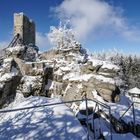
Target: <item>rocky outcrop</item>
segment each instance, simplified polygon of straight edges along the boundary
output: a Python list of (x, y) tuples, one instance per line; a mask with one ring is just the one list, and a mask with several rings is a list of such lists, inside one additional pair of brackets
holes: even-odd
[(25, 51), (24, 58), (22, 58), (26, 61), (32, 62), (36, 61), (36, 58), (38, 58), (38, 47), (30, 45), (29, 45), (27, 46), (26, 47), (26, 53)]
[[(84, 64), (78, 64), (78, 60), (77, 62), (76, 60), (76, 56), (74, 53), (73, 55), (75, 58), (70, 60), (64, 58), (61, 61), (56, 59), (56, 64), (54, 68), (53, 77), (53, 81), (52, 79), (50, 84), (49, 82), (51, 88), (50, 89), (48, 88), (47, 90), (48, 94), (46, 94), (50, 97), (52, 96), (50, 95), (56, 96), (60, 96), (66, 101), (71, 100), (82, 99), (84, 94), (86, 93), (88, 98), (93, 99), (94, 99), (94, 96), (92, 92), (94, 90), (96, 90), (99, 95), (105, 100), (111, 102), (115, 102), (119, 101), (119, 97), (120, 91), (115, 80), (115, 77), (117, 77), (119, 72), (119, 68), (109, 62), (99, 61), (95, 60), (95, 62), (90, 60), (88, 61)], [(79, 56), (78, 55), (77, 53), (77, 59)]]
[[(41, 95), (46, 96), (45, 88), (45, 86), (47, 82), (48, 77), (51, 77), (48, 72), (48, 69), (50, 69), (50, 66), (48, 66), (43, 62), (39, 61), (35, 61), (37, 57), (36, 52), (38, 51), (32, 51), (35, 50), (30, 48), (32, 47), (27, 48), (25, 46), (21, 45), (17, 45), (17, 46), (10, 48), (8, 48), (4, 51), (6, 51), (6, 54), (1, 62), (0, 69), (0, 107), (2, 107), (9, 103), (14, 97), (16, 93), (16, 92), (20, 92), (24, 94), (25, 97), (32, 95)], [(34, 59), (35, 62), (29, 61), (30, 59)], [(48, 74), (49, 76), (46, 75)]]
[(25, 45), (27, 46), (20, 44), (18, 44), (14, 47), (10, 47), (5, 49), (5, 54), (6, 56), (5, 57), (7, 58), (11, 57), (15, 57), (23, 60), (31, 62), (36, 61), (36, 59), (38, 55), (38, 51), (36, 46), (28, 45), (29, 46)]
[[(88, 98), (90, 99), (94, 99), (94, 94), (91, 92), (94, 90), (96, 90), (99, 95), (105, 100), (111, 102), (116, 102), (120, 99), (119, 98), (120, 91), (117, 85), (114, 84), (116, 83), (111, 83), (103, 81), (100, 80), (102, 79), (97, 79), (96, 75), (91, 76), (88, 80), (86, 79), (82, 79), (82, 81), (80, 77), (80, 79), (72, 79), (75, 81), (70, 80), (68, 85), (67, 87), (68, 89), (63, 92), (66, 92), (64, 95), (65, 100), (67, 98), (69, 98), (69, 96), (73, 97), (73, 99), (81, 99), (83, 98), (82, 94), (85, 93), (86, 93)], [(83, 75), (88, 77), (90, 75)], [(113, 80), (111, 79), (107, 78), (109, 79), (107, 80)], [(70, 87), (68, 86), (71, 85)]]
[(17, 88), (18, 91), (22, 92), (25, 97), (27, 97), (31, 95), (39, 96), (40, 95), (42, 91), (41, 92), (42, 88), (43, 78), (40, 76), (30, 76), (24, 75), (26, 76), (23, 76)]
[(29, 46), (30, 47), (19, 45), (14, 48), (6, 48), (6, 58), (1, 63), (0, 74), (2, 75), (7, 74), (11, 75), (10, 80), (9, 78), (4, 81), (1, 80), (0, 92), (1, 96), (1, 101), (0, 105), (3, 105), (8, 97), (13, 96), (17, 92), (21, 92), (26, 97), (31, 95), (36, 96), (59, 97), (66, 101), (80, 99), (84, 98), (85, 93), (90, 100), (96, 98), (93, 92), (95, 89), (99, 96), (100, 96), (105, 100), (111, 102), (117, 102), (119, 99), (119, 95), (120, 91), (114, 78), (118, 76), (119, 68), (109, 62), (105, 61), (94, 60), (87, 55), (86, 51), (79, 46), (75, 48), (64, 48), (59, 50), (55, 49), (49, 51), (42, 54), (38, 57), (37, 51), (33, 48)]
[(55, 57), (56, 58), (60, 56), (59, 53), (59, 51), (55, 49), (54, 50), (50, 50), (46, 52), (44, 52), (38, 56), (40, 57), (38, 58), (45, 60), (43, 59), (49, 60), (54, 58)]
[[(59, 54), (60, 56), (64, 56), (63, 59), (53, 57), (55, 58), (56, 64), (54, 68), (53, 79), (49, 84), (50, 86), (51, 84), (50, 88), (47, 88), (47, 95), (48, 97), (55, 96), (60, 96), (66, 101), (71, 100), (82, 99), (84, 94), (87, 94), (87, 98), (94, 99), (94, 95), (91, 91), (96, 90), (98, 94), (99, 95), (105, 100), (111, 102), (116, 102), (120, 99), (119, 98), (120, 91), (117, 85), (117, 81), (115, 81), (115, 77), (117, 77), (119, 72), (119, 67), (109, 62), (105, 61), (94, 60), (90, 58), (89, 60), (84, 63), (78, 63), (81, 62), (79, 61), (84, 62), (81, 58), (85, 58), (85, 56), (79, 52), (76, 51), (72, 53), (70, 52), (65, 53), (65, 55), (62, 54), (66, 51), (60, 51)], [(67, 56), (74, 56), (70, 58), (72, 59), (68, 59)], [(52, 62), (51, 66), (52, 64), (53, 66), (53, 60)]]
[(0, 78), (0, 107), (1, 107), (7, 104), (13, 99), (14, 99), (14, 97), (16, 93), (17, 85), (18, 87), (21, 77), (22, 77), (17, 65), (16, 64), (16, 63), (13, 58), (8, 58), (3, 61), (3, 65), (1, 65), (0, 72), (1, 77)]
[[(32, 68), (28, 71), (25, 71), (25, 75), (23, 75), (17, 88), (18, 91), (23, 93), (24, 96), (27, 97), (31, 95), (36, 96), (47, 96), (47, 91), (46, 86), (48, 83), (49, 79), (52, 79), (53, 75), (52, 77), (53, 70), (52, 67), (48, 67), (46, 66), (43, 70), (43, 66), (41, 70), (40, 68), (40, 73), (38, 73), (38, 69), (35, 70), (37, 71), (32, 71), (30, 74), (30, 71)], [(38, 66), (42, 66), (40, 65), (35, 65)]]
[(96, 73), (98, 72), (102, 65), (100, 64), (96, 66), (93, 66), (91, 61), (89, 61), (81, 67), (81, 73), (83, 74)]
[(26, 51), (26, 46), (19, 44), (14, 47), (10, 47), (6, 49), (5, 48), (5, 53), (7, 58), (10, 57), (17, 57), (21, 59), (24, 59), (24, 55)]
[(44, 73), (45, 63), (43, 62), (25, 62), (25, 61), (18, 58), (14, 58), (14, 59), (18, 66), (23, 76), (24, 75), (28, 75), (32, 76), (43, 75)]
[(115, 65), (110, 63), (110, 62), (96, 60), (92, 61), (90, 59), (87, 63), (82, 66), (81, 70), (82, 74), (87, 73), (85, 74), (93, 73), (97, 73), (106, 77), (110, 77), (114, 78), (114, 77), (118, 76), (119, 71), (120, 71), (119, 67)]

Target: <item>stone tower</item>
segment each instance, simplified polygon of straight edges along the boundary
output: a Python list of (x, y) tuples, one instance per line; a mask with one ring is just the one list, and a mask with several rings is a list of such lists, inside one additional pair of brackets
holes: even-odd
[(15, 13), (14, 16), (14, 36), (18, 34), (20, 34), (21, 37), (24, 45), (32, 44), (35, 45), (35, 23), (22, 13)]

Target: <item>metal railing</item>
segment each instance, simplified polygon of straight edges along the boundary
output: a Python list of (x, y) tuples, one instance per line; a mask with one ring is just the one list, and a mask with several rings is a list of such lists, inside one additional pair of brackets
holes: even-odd
[[(94, 99), (87, 99), (86, 97), (83, 99), (79, 100), (67, 101), (55, 103), (50, 103), (38, 105), (25, 107), (12, 109), (2, 109), (1, 108), (0, 113), (5, 113), (18, 111), (31, 109), (36, 108), (40, 108), (44, 107), (55, 106), (64, 104), (73, 103), (85, 101), (86, 116), (86, 120), (87, 134), (87, 140), (91, 139), (90, 138), (90, 131), (89, 122), (88, 115), (89, 117), (88, 106), (88, 101), (91, 101), (95, 103), (95, 107), (93, 111), (94, 114), (96, 110), (96, 106), (99, 111), (99, 104), (102, 107), (107, 109), (109, 113), (108, 116), (109, 114), (109, 121), (110, 129), (109, 127), (110, 131), (110, 138), (111, 140), (113, 139), (112, 132), (111, 114), (111, 110), (110, 106), (107, 105), (101, 102)], [(135, 126), (136, 123), (135, 110), (135, 106), (133, 105), (138, 104), (140, 104), (140, 102), (133, 102), (124, 112), (120, 118), (118, 119), (120, 120), (125, 116), (128, 111), (132, 108), (133, 118), (133, 122)], [(93, 119), (93, 127), (94, 125), (94, 117)], [(95, 135), (95, 130), (94, 133), (94, 137), (96, 140)], [(136, 130), (133, 131), (136, 132)]]
[(121, 120), (125, 115), (131, 108), (132, 106), (133, 115), (133, 119), (134, 125), (136, 120), (135, 117), (135, 106), (134, 108), (135, 104), (140, 104), (140, 102), (132, 102), (130, 106), (127, 108), (119, 119)]
[(139, 104), (140, 106), (140, 102), (135, 102), (134, 100), (128, 108), (127, 108), (119, 119), (120, 120), (124, 117), (127, 112), (132, 108), (133, 120), (134, 130), (134, 134), (138, 133), (136, 131), (136, 126), (135, 128), (136, 123), (136, 119), (135, 108), (135, 104)]
[[(98, 107), (98, 111), (99, 109), (99, 105), (103, 107), (104, 108), (108, 109), (109, 113), (109, 116), (111, 116), (111, 110), (110, 106), (107, 105), (99, 101), (92, 99), (88, 99), (86, 100), (92, 101), (96, 103), (94, 111), (95, 110), (96, 110), (97, 105)], [(109, 122), (110, 126), (110, 135), (111, 135), (110, 139), (112, 140), (113, 139), (112, 134), (112, 130), (111, 117), (109, 117), (109, 120), (110, 124)], [(94, 134), (94, 139), (95, 137), (95, 132)], [(93, 119), (93, 121), (94, 121), (94, 120)]]

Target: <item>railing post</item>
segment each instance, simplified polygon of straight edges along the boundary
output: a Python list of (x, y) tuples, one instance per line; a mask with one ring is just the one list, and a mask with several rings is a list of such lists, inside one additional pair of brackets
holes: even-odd
[(133, 105), (133, 102), (126, 110), (123, 114), (119, 119), (122, 119), (123, 117), (127, 112)]
[[(93, 117), (93, 122), (94, 134), (94, 139), (96, 139), (95, 130), (95, 126), (94, 119)], [(97, 108), (97, 101), (95, 107), (93, 114), (94, 113), (95, 116), (96, 106)]]
[(89, 132), (90, 130), (88, 122), (88, 105), (87, 96), (85, 92), (85, 99), (86, 111), (86, 117), (87, 129), (87, 140), (89, 140)]
[(132, 105), (133, 111), (133, 116), (134, 128), (134, 133), (136, 134), (135, 121), (135, 112), (134, 103), (134, 101)]
[(110, 123), (110, 130), (111, 136), (111, 140), (113, 139), (112, 134), (112, 130), (111, 117), (111, 108), (109, 106), (109, 113), (110, 119), (109, 117)]

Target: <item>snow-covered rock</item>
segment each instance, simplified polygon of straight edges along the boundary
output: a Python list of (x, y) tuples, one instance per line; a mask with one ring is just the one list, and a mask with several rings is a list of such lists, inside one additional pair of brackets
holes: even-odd
[(25, 97), (27, 97), (31, 95), (39, 95), (42, 89), (42, 85), (43, 81), (41, 80), (43, 80), (41, 76), (30, 76), (24, 75), (26, 76), (23, 76), (18, 87), (16, 88), (21, 91)]
[(16, 57), (23, 59), (24, 57), (25, 52), (26, 50), (26, 46), (19, 44), (18, 44), (14, 47), (12, 47), (6, 48), (5, 53), (6, 51), (6, 57), (11, 57), (9, 56)]
[(139, 94), (140, 96), (140, 89), (136, 87), (134, 88), (129, 90), (128, 92), (132, 94)]
[(37, 46), (34, 46), (28, 45), (26, 49), (26, 51), (24, 55), (24, 60), (34, 62), (32, 61), (36, 61), (38, 54), (38, 48), (35, 47)]
[[(57, 96), (57, 92), (56, 94), (55, 91), (59, 91), (58, 94), (64, 97), (65, 100), (69, 99), (73, 99), (82, 98), (81, 94), (84, 92), (88, 93), (88, 97), (93, 99), (92, 92), (92, 90), (96, 89), (101, 96), (104, 97), (105, 100), (110, 101), (118, 101), (119, 99), (119, 88), (117, 87), (118, 81), (116, 79), (117, 75), (118, 77), (119, 67), (115, 65), (110, 62), (106, 61), (95, 60), (91, 58), (86, 58), (88, 55), (85, 53), (87, 52), (83, 53), (80, 52), (80, 47), (79, 49), (75, 48), (71, 47), (73, 48), (64, 48), (54, 49), (49, 51), (42, 54), (40, 58), (46, 60), (47, 62), (46, 58), (47, 58), (49, 62), (53, 67), (53, 81), (56, 81), (51, 83), (53, 83), (53, 85), (54, 89), (47, 90), (47, 94), (49, 97), (51, 92), (52, 94)], [(70, 84), (72, 85), (71, 89), (73, 87), (77, 89), (77, 85), (81, 83), (83, 85), (82, 86), (81, 90), (77, 93), (74, 92), (69, 95), (65, 92), (66, 87)]]
[(18, 68), (16, 63), (13, 58), (9, 57), (11, 58), (8, 58), (4, 59), (0, 69), (0, 108), (9, 103), (14, 97), (16, 93), (16, 89), (18, 85), (21, 78), (20, 72)]

